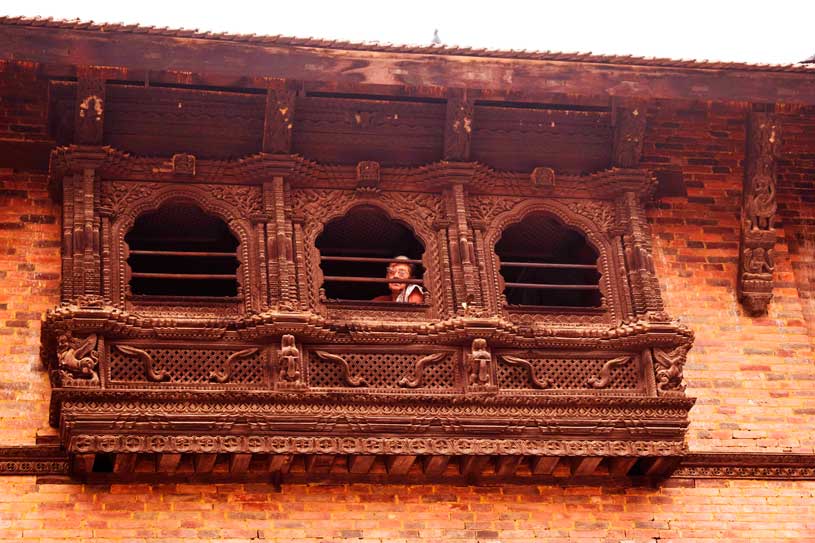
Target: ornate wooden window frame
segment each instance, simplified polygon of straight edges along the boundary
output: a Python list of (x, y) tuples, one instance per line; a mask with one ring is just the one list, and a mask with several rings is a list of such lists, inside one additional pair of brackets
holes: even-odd
[[(582, 474), (606, 464), (617, 471), (663, 472), (685, 453), (686, 416), (694, 400), (683, 395), (682, 368), (694, 335), (664, 313), (653, 267), (644, 204), (654, 180), (642, 170), (616, 169), (587, 176), (558, 176), (542, 167), (528, 175), (497, 172), (479, 164), (442, 162), (410, 169), (319, 165), (295, 156), (262, 154), (233, 161), (198, 160), (185, 154), (167, 159), (133, 157), (106, 147), (76, 146), (53, 151), (51, 173), (54, 193), (64, 201), (63, 303), (48, 314), (43, 327), (43, 359), (52, 376), (51, 420), (78, 474), (108, 464), (123, 478), (131, 477), (135, 459), (155, 456), (157, 473), (171, 473), (186, 454), (195, 458), (196, 473), (209, 474), (218, 455), (226, 455), (236, 474), (261, 454), (283, 474), (283, 457), (303, 456), (310, 465), (341, 454), (369, 466), (371, 458), (384, 457), (390, 474), (405, 474), (419, 459), (425, 470), (456, 457), (463, 473), (477, 472), (487, 460), (532, 457), (533, 471), (543, 473), (564, 457)], [(189, 201), (224, 220), (239, 239), (242, 305), (233, 312), (220, 308), (130, 304), (126, 298), (125, 235), (138, 215), (175, 199)], [(431, 296), (429, 306), (406, 310), (332, 307), (318, 299), (322, 278), (315, 241), (325, 224), (359, 205), (373, 205), (410, 227), (426, 247), (422, 259)], [(518, 315), (502, 305), (495, 241), (506, 226), (535, 211), (545, 211), (583, 232), (599, 250), (606, 307), (597, 317), (556, 312)], [(99, 455), (114, 455), (113, 463), (93, 461)], [(112, 364), (119, 364), (117, 381), (113, 383)], [(318, 368), (332, 368), (314, 381)]]

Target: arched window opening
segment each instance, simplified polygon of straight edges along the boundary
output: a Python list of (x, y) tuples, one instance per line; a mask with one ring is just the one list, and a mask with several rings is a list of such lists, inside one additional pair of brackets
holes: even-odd
[(509, 305), (590, 308), (601, 307), (602, 297), (599, 287), (600, 274), (597, 267), (598, 253), (587, 241), (583, 234), (564, 225), (551, 215), (537, 213), (527, 216), (524, 220), (505, 229), (494, 249), (501, 262), (500, 271), (505, 282), (504, 294)]
[[(421, 261), (424, 247), (408, 227), (391, 219), (381, 210), (372, 206), (357, 206), (344, 216), (328, 223), (316, 241), (316, 246), (320, 252), (320, 264), (323, 272), (325, 297), (330, 300), (390, 301), (391, 291), (388, 283), (394, 281), (402, 285), (414, 284), (422, 286), (424, 271)], [(410, 278), (386, 280), (387, 267), (393, 262), (408, 264), (411, 269)]]
[(237, 256), (238, 241), (221, 218), (207, 214), (193, 204), (176, 202), (139, 216), (130, 232), (124, 237), (129, 249), (128, 263), (131, 269), (130, 292), (133, 296), (236, 297), (238, 293), (237, 269), (239, 264)]

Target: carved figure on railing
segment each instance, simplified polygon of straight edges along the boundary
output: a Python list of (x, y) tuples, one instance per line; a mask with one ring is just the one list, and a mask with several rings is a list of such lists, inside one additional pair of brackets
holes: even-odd
[(744, 269), (747, 273), (757, 274), (766, 273), (772, 273), (774, 269), (774, 262), (772, 254), (772, 249), (765, 249), (760, 246), (755, 248), (746, 248), (743, 255)]
[(749, 196), (746, 208), (751, 230), (770, 230), (772, 226), (772, 220), (777, 210), (777, 205), (775, 195), (775, 188), (773, 180), (770, 176), (764, 175), (758, 175), (753, 178), (752, 186), (752, 190)]
[(297, 382), (300, 378), (300, 363), (301, 357), (299, 349), (296, 347), (294, 335), (289, 334), (284, 334), (281, 340), (281, 348), (279, 352), (280, 376), (282, 380), (289, 382)]
[(469, 375), (468, 379), (470, 385), (487, 386), (491, 385), (491, 373), (490, 369), (492, 358), (485, 339), (481, 338), (473, 339), (470, 355), (468, 355), (469, 365)]
[(683, 380), (683, 368), (689, 348), (689, 345), (681, 345), (669, 352), (664, 351), (658, 348), (653, 349), (654, 357), (656, 364), (655, 370), (657, 383), (657, 389), (661, 392), (682, 392), (685, 387), (682, 382)]
[(58, 366), (63, 378), (67, 376), (72, 379), (80, 379), (90, 381), (98, 381), (98, 375), (95, 370), (98, 361), (97, 344), (97, 334), (92, 334), (83, 339), (73, 338), (70, 333), (60, 335), (58, 339), (58, 348), (57, 352)]

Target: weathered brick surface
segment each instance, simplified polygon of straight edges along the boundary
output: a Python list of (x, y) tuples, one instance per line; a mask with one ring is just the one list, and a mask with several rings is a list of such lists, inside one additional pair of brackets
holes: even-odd
[(1, 444), (32, 444), (37, 429), (47, 426), (47, 411), (50, 386), (39, 359), (40, 323), (43, 312), (58, 304), (60, 276), (60, 209), (47, 194), (45, 176), (22, 174), (0, 169), (0, 416)]
[[(654, 168), (680, 168), (686, 181), (688, 197), (663, 199), (649, 214), (655, 240), (654, 255), (667, 309), (694, 329), (697, 338), (685, 371), (689, 394), (700, 398), (691, 414), (690, 446), (694, 450), (815, 451), (815, 426), (810, 411), (814, 393), (815, 368), (806, 312), (800, 299), (788, 245), (785, 202), (796, 200), (798, 214), (813, 217), (813, 207), (802, 200), (806, 194), (791, 198), (789, 183), (779, 184), (778, 241), (775, 248), (776, 271), (774, 297), (767, 316), (755, 318), (746, 315), (735, 296), (739, 249), (739, 213), (742, 195), (746, 108), (740, 107), (691, 103), (678, 106), (659, 104), (651, 107), (644, 152), (647, 165)], [(811, 129), (808, 143), (791, 139), (784, 158), (799, 168), (799, 183), (813, 183), (813, 169), (807, 169), (800, 156), (813, 153)], [(792, 176), (781, 163), (781, 178)], [(800, 121), (811, 128), (811, 118)]]
[(47, 99), (48, 91), (47, 82), (36, 77), (35, 66), (24, 63), (13, 63), (0, 61), (0, 137), (7, 140), (30, 140), (47, 139), (48, 134), (47, 117)]
[(115, 485), (111, 486), (35, 485), (27, 478), (6, 479), (0, 499), (0, 540), (50, 541), (71, 539), (79, 541), (253, 541), (312, 542), (316, 541), (401, 542), (460, 541), (464, 542), (635, 543), (750, 541), (755, 542), (814, 541), (815, 517), (815, 482), (703, 481), (675, 481), (659, 489), (579, 487), (520, 486), (483, 487), (343, 485), (283, 485), (281, 493), (269, 485)]

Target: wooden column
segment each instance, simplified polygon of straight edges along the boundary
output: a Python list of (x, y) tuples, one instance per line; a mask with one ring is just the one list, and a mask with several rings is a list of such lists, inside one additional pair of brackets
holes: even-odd
[(649, 314), (664, 314), (664, 308), (659, 285), (655, 272), (653, 260), (650, 228), (645, 217), (644, 205), (640, 194), (633, 192), (626, 192), (621, 201), (625, 226), (625, 232), (622, 237), (628, 281), (634, 314), (638, 316), (645, 316)]
[(774, 262), (773, 249), (776, 237), (773, 225), (777, 209), (776, 196), (776, 158), (780, 147), (778, 122), (774, 113), (752, 112), (748, 115), (743, 202), (741, 217), (740, 257), (737, 286), (739, 299), (748, 313), (756, 315), (765, 313), (772, 297)]
[(291, 308), (296, 302), (295, 269), (292, 227), (286, 216), (285, 195), (285, 182), (283, 176), (275, 176), (272, 181), (264, 183), (263, 187), (264, 203), (264, 213), (268, 219), (266, 226), (266, 243), (267, 269), (269, 280), (269, 298), (271, 304), (281, 304)]

